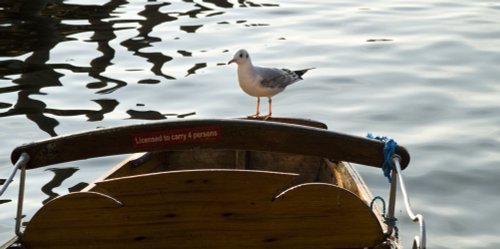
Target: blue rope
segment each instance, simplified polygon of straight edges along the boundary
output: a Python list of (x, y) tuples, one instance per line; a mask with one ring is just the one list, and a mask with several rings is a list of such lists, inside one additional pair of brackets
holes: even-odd
[(384, 175), (388, 180), (389, 184), (391, 181), (391, 172), (393, 168), (392, 157), (394, 155), (397, 144), (393, 139), (389, 139), (388, 137), (384, 136), (382, 137), (378, 136), (374, 137), (372, 133), (368, 133), (367, 136), (368, 138), (378, 140), (386, 143), (385, 144), (383, 151), (384, 157), (384, 162), (382, 166), (382, 169), (384, 173)]

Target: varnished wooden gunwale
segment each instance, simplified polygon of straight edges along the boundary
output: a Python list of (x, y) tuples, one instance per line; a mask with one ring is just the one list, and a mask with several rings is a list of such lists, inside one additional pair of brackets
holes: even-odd
[[(318, 128), (267, 121), (227, 119), (222, 120), (214, 119), (206, 120), (190, 120), (161, 122), (102, 129), (54, 138), (17, 147), (12, 153), (11, 159), (14, 163), (23, 152), (28, 153), (31, 157), (27, 169), (42, 167), (48, 165), (78, 160), (112, 155), (151, 151), (170, 150), (186, 150), (194, 147), (209, 149), (229, 149), (280, 152), (315, 156), (376, 167), (382, 167), (384, 160), (383, 151), (384, 143), (375, 140), (338, 133)], [(186, 133), (199, 130), (210, 132), (213, 136), (197, 140), (193, 139), (185, 142), (163, 142), (139, 144), (133, 140), (149, 134), (169, 134)], [(404, 147), (398, 146), (395, 152), (402, 157), (401, 167), (405, 169), (411, 158)]]

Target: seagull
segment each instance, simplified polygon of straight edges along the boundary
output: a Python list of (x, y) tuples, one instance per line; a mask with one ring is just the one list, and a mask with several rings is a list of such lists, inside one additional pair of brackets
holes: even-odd
[[(227, 64), (236, 63), (238, 67), (237, 71), (240, 88), (246, 93), (251, 96), (257, 97), (257, 103), (256, 114), (248, 117), (268, 119), (272, 114), (272, 97), (277, 94), (283, 91), (287, 86), (300, 80), (302, 80), (302, 76), (309, 70), (314, 68), (310, 68), (292, 71), (288, 69), (284, 69), (260, 67), (253, 65), (248, 52), (244, 49), (240, 49), (235, 53), (233, 58)], [(268, 115), (260, 116), (260, 97), (268, 97), (269, 109)]]

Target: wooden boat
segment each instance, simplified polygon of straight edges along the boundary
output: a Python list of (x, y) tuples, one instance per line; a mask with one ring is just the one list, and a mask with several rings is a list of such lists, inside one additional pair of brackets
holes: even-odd
[[(237, 119), (231, 120), (189, 120), (154, 123), (99, 130), (54, 138), (21, 146), (12, 151), (12, 162), (27, 161), (22, 168), (31, 169), (59, 163), (118, 154), (135, 153), (85, 189), (59, 197), (48, 202), (32, 217), (22, 232), (18, 225), (17, 239), (2, 248), (131, 248), (401, 248), (392, 228), (385, 223), (390, 215), (384, 215), (376, 205), (370, 208), (373, 197), (360, 176), (348, 162), (377, 167), (384, 163), (384, 142), (327, 131), (325, 124), (306, 120), (275, 118), (266, 121)], [(409, 164), (409, 155), (404, 147), (398, 146), (396, 150), (403, 169)], [(25, 175), (21, 174), (20, 205), (22, 211), (22, 195)], [(17, 216), (19, 224), (22, 214), (21, 210)]]

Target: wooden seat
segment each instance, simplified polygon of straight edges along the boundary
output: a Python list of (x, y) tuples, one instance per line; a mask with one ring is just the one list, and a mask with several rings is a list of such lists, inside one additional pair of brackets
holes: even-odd
[(203, 169), (164, 172), (114, 178), (97, 182), (93, 192), (78, 192), (54, 199), (41, 208), (33, 217), (26, 229), (23, 244), (28, 248), (229, 248), (287, 248), (358, 248), (373, 247), (384, 240), (383, 232), (379, 221), (364, 201), (347, 190), (327, 183), (306, 183), (285, 189), (297, 174), (232, 169), (220, 170)]

